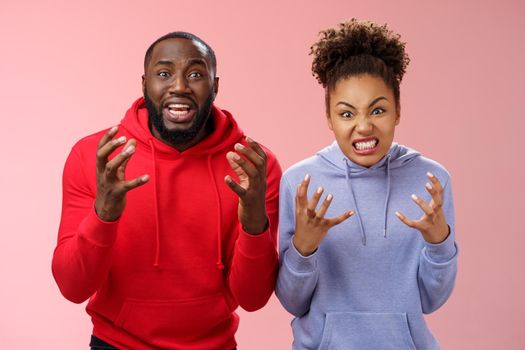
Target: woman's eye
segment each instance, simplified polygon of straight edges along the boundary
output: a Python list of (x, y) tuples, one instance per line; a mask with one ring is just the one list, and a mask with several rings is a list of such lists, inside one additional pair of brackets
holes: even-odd
[(353, 117), (353, 114), (351, 112), (347, 111), (345, 112), (344, 112), (340, 114), (342, 118), (348, 119)]
[(382, 108), (377, 108), (372, 111), (372, 115), (379, 115), (384, 113), (386, 111)]

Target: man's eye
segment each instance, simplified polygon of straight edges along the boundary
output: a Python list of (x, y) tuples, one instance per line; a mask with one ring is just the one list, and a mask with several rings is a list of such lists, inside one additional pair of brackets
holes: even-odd
[(349, 119), (353, 117), (353, 114), (351, 112), (347, 111), (345, 112), (344, 112), (340, 114), (342, 118)]
[(382, 108), (377, 108), (372, 111), (372, 115), (379, 115), (384, 113), (386, 111)]
[(171, 75), (169, 73), (165, 71), (162, 71), (157, 74), (160, 76), (166, 78), (167, 78)]
[(189, 77), (192, 78), (198, 78), (202, 77), (202, 74), (199, 72), (194, 72), (190, 73)]

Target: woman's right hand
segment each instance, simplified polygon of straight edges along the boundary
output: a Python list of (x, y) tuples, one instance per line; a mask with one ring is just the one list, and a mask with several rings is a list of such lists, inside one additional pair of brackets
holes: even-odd
[(307, 174), (297, 189), (296, 196), (296, 220), (295, 231), (292, 242), (301, 255), (306, 256), (311, 255), (319, 246), (330, 228), (341, 223), (354, 214), (352, 210), (333, 218), (326, 218), (324, 217), (333, 199), (333, 195), (329, 194), (324, 200), (318, 210), (316, 211), (317, 206), (323, 193), (324, 189), (320, 187), (315, 191), (311, 199), (308, 201), (307, 192), (311, 177)]

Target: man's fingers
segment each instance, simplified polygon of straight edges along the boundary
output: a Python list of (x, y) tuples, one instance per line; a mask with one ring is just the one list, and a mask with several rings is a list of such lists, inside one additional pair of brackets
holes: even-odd
[(325, 215), (330, 205), (333, 198), (333, 196), (332, 194), (328, 194), (328, 195), (323, 202), (320, 207), (318, 212), (317, 213), (316, 217), (320, 219), (324, 218)]
[(123, 164), (135, 151), (135, 147), (136, 141), (134, 140), (130, 140), (120, 153), (116, 156), (110, 161), (106, 163), (104, 169), (106, 176), (112, 177), (116, 175), (118, 170)]
[(257, 170), (260, 173), (265, 173), (266, 171), (266, 160), (253, 149), (249, 147), (247, 147), (239, 143), (237, 143), (234, 147), (235, 151), (238, 152), (248, 159), (253, 165)]
[(417, 225), (415, 221), (409, 219), (404, 215), (400, 212), (396, 211), (395, 214), (403, 223), (412, 228), (417, 228)]
[(260, 145), (255, 141), (249, 137), (246, 137), (246, 140), (250, 147), (265, 161), (267, 160), (267, 155), (266, 153)]
[(353, 211), (348, 211), (338, 216), (333, 218), (327, 219), (329, 227), (332, 227), (337, 225), (341, 223), (351, 217), (354, 213)]
[(99, 149), (111, 140), (116, 134), (118, 130), (118, 126), (114, 126), (108, 130), (99, 141), (97, 149)]
[(122, 136), (118, 138), (110, 141), (101, 146), (97, 151), (97, 170), (100, 172), (104, 171), (105, 166), (108, 161), (109, 155), (115, 151), (119, 147), (126, 143), (127, 140), (125, 136)]
[(256, 168), (246, 160), (241, 157), (235, 152), (228, 152), (227, 157), (228, 161), (230, 165), (234, 171), (239, 177), (246, 176), (253, 178), (257, 176), (258, 172)]
[(434, 214), (434, 212), (432, 208), (419, 197), (417, 195), (413, 194), (412, 193), (411, 197), (414, 202), (421, 208), (426, 215), (430, 216)]
[(247, 192), (246, 189), (245, 189), (233, 180), (231, 176), (227, 175), (224, 179), (225, 183), (240, 197), (243, 197), (246, 193)]
[(134, 179), (126, 181), (123, 182), (123, 187), (126, 192), (127, 192), (148, 182), (149, 179), (149, 175), (144, 175)]

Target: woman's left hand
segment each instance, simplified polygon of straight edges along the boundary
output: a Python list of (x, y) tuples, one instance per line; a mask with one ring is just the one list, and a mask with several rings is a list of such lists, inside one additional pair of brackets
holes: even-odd
[(433, 244), (441, 243), (448, 237), (450, 230), (445, 218), (442, 208), (442, 199), (443, 189), (437, 177), (430, 173), (426, 173), (431, 182), (426, 184), (426, 189), (432, 197), (431, 201), (427, 204), (420, 198), (414, 194), (410, 197), (417, 203), (424, 213), (422, 217), (418, 220), (413, 220), (409, 219), (400, 212), (396, 212), (396, 214), (400, 220), (408, 226), (419, 230), (426, 241)]

